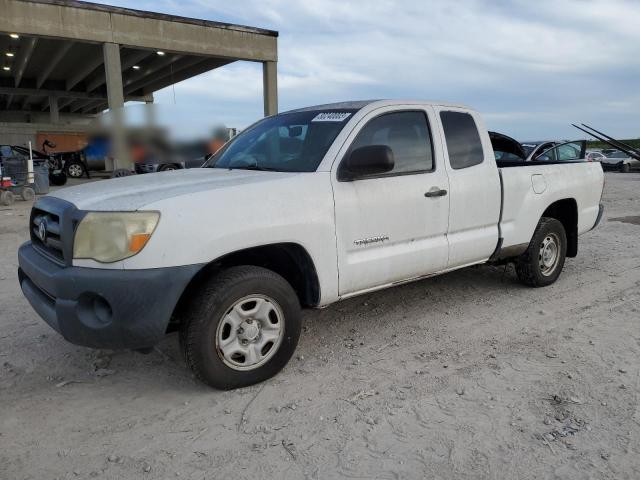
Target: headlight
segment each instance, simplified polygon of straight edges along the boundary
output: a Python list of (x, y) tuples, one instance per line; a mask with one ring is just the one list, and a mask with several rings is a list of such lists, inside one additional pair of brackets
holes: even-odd
[(159, 212), (151, 211), (141, 211), (139, 212), (89, 212), (81, 221), (75, 233), (73, 252), (74, 259), (93, 259), (99, 262), (109, 263), (125, 259), (134, 255), (142, 250), (151, 236), (158, 222), (160, 216)]

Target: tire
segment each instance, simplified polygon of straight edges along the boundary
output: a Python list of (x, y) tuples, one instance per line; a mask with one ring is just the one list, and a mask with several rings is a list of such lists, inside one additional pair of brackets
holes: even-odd
[(622, 173), (629, 173), (630, 171), (630, 164), (626, 163), (621, 163), (619, 170)]
[(188, 365), (199, 380), (212, 387), (225, 390), (248, 386), (267, 380), (279, 372), (288, 362), (296, 348), (301, 331), (301, 310), (298, 298), (290, 284), (278, 274), (264, 268), (251, 266), (237, 266), (223, 271), (201, 285), (199, 291), (191, 299), (185, 310), (180, 329), (180, 345)]
[(167, 164), (159, 167), (158, 171), (162, 172), (167, 171), (172, 171), (177, 170), (180, 168), (174, 164)]
[[(567, 241), (565, 229), (561, 222), (554, 218), (542, 217), (537, 226), (527, 250), (517, 258), (515, 264), (517, 276), (522, 283), (531, 287), (543, 287), (553, 284), (558, 278), (563, 268), (566, 259)], [(555, 255), (551, 255), (554, 249), (551, 244), (555, 245)]]
[(49, 181), (51, 185), (56, 186), (62, 186), (66, 184), (67, 180), (67, 175), (63, 172), (59, 172), (61, 173), (50, 173), (49, 176)]
[(80, 178), (86, 174), (86, 170), (84, 166), (81, 162), (76, 161), (72, 161), (65, 165), (65, 172), (68, 177), (75, 178)]
[(23, 187), (21, 193), (21, 198), (25, 201), (32, 201), (35, 197), (35, 192), (33, 188), (29, 187)]
[(15, 196), (14, 195), (11, 191), (7, 190), (0, 192), (0, 203), (1, 203), (6, 206), (9, 206), (13, 204), (15, 200)]

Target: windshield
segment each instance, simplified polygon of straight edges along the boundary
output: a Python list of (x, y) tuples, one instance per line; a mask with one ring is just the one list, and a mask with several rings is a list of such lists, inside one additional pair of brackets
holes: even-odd
[(314, 172), (338, 134), (355, 111), (348, 110), (324, 111), (317, 110), (287, 113), (264, 119), (237, 136), (224, 147), (206, 163), (204, 167), (238, 169), (265, 170), (288, 172)]
[(628, 156), (627, 154), (621, 151), (616, 151), (608, 153), (605, 155), (609, 158), (627, 158)]

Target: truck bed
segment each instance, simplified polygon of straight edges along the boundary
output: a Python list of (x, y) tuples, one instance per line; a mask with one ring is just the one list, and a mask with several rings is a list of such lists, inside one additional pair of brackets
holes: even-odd
[(546, 209), (555, 202), (564, 199), (569, 199), (575, 201), (578, 220), (578, 235), (588, 231), (595, 225), (599, 210), (599, 201), (603, 187), (603, 178), (600, 164), (591, 162), (498, 162), (502, 188), (503, 201), (500, 217), (500, 235), (503, 240), (502, 248), (527, 246), (540, 218)]

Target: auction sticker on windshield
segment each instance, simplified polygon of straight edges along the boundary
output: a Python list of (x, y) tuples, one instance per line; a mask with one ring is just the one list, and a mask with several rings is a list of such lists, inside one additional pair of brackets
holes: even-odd
[(313, 122), (341, 122), (348, 118), (352, 114), (347, 112), (324, 112), (319, 114), (311, 120)]

